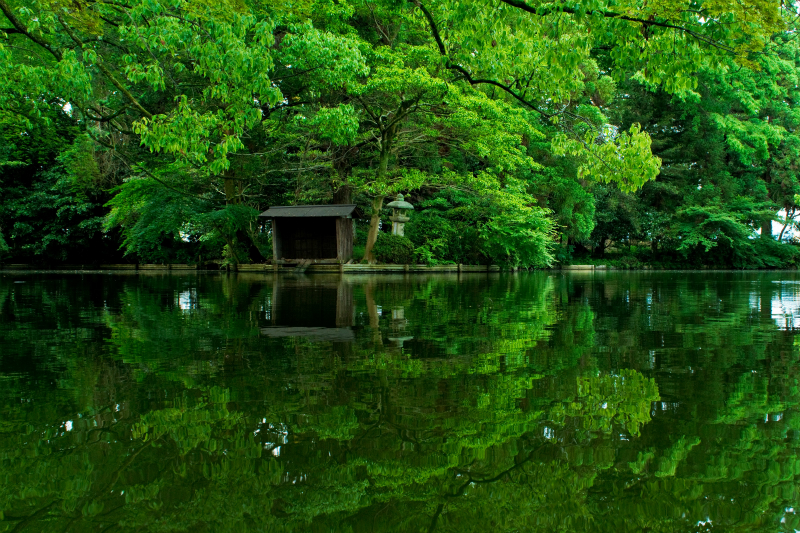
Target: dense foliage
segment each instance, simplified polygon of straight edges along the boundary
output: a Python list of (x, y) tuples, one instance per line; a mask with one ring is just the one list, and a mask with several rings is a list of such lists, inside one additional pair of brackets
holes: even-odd
[(373, 249), (373, 253), (376, 259), (383, 263), (406, 264), (411, 263), (414, 259), (414, 247), (412, 242), (406, 237), (392, 234), (383, 234), (378, 237)]
[[(143, 262), (262, 261), (270, 255), (270, 235), (254, 216), (270, 204), (355, 203), (370, 226), (363, 243), (364, 258), (373, 262), (385, 199), (401, 191), (421, 207), (417, 229), (408, 231), (419, 260), (430, 262), (495, 263), (529, 267), (609, 253), (639, 261), (769, 267), (793, 265), (796, 249), (777, 242), (789, 238), (797, 213), (796, 139), (797, 58), (791, 5), (778, 2), (608, 0), (572, 3), (515, 0), (424, 2), (306, 0), (290, 3), (243, 0), (135, 0), (123, 3), (89, 0), (0, 0), (0, 248), (8, 260), (29, 262), (134, 260)], [(760, 243), (775, 219), (787, 229)]]

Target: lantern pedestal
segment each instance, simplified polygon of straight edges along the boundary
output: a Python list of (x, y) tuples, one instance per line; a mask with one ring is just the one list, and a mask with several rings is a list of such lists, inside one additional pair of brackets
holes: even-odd
[(392, 221), (392, 234), (395, 235), (404, 236), (404, 224), (410, 220), (410, 218), (406, 216), (399, 215), (389, 217), (390, 221)]

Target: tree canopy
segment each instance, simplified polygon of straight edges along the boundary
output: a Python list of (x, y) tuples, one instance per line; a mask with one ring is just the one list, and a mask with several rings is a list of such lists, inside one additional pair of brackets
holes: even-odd
[[(639, 98), (662, 98), (673, 114), (714, 107), (708, 122), (722, 137), (705, 136), (703, 141), (733, 152), (739, 164), (776, 159), (768, 177), (745, 183), (733, 208), (703, 199), (702, 206), (678, 192), (689, 204), (668, 213), (676, 254), (712, 249), (731, 235), (742, 248), (760, 222), (794, 214), (791, 140), (790, 80), (793, 74), (790, 6), (775, 1), (731, 2), (526, 2), (514, 0), (452, 2), (312, 1), (273, 5), (256, 1), (136, 0), (129, 2), (0, 0), (0, 128), (9, 150), (1, 152), (0, 177), (18, 191), (48, 190), (77, 214), (58, 218), (69, 239), (40, 221), (23, 227), (13, 220), (20, 208), (14, 195), (4, 195), (0, 227), (11, 256), (36, 260), (67, 255), (81, 231), (90, 242), (114, 242), (127, 257), (143, 261), (194, 262), (204, 258), (238, 263), (264, 260), (271, 236), (256, 224), (255, 213), (271, 204), (356, 202), (370, 230), (357, 238), (367, 260), (380, 231), (383, 199), (402, 191), (434, 209), (420, 219), (434, 217), (450, 229), (434, 238), (417, 230), (416, 261), (458, 261), (458, 244), (444, 235), (469, 231), (477, 238), (469, 260), (530, 267), (547, 265), (599, 240), (667, 242), (662, 233), (635, 219), (625, 235), (592, 235), (615, 216), (602, 199), (617, 194), (651, 217), (656, 212), (639, 199), (650, 188), (668, 186), (666, 152), (652, 142), (663, 133), (649, 125), (652, 110), (639, 107)], [(26, 243), (34, 234), (53, 244), (51, 253)], [(700, 167), (699, 154), (684, 154), (692, 179)], [(51, 147), (52, 154), (42, 161), (40, 143)], [(686, 232), (679, 229), (682, 220), (698, 220)]]

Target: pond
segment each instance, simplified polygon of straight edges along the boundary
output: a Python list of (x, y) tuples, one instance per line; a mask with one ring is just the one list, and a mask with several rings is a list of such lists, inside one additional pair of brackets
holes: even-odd
[(380, 532), (595, 531), (601, 532), (792, 531), (800, 527), (796, 512), (800, 471), (800, 370), (795, 325), (800, 326), (800, 273), (558, 272), (437, 276), (274, 277), (265, 274), (1, 273), (0, 282), (0, 531)]

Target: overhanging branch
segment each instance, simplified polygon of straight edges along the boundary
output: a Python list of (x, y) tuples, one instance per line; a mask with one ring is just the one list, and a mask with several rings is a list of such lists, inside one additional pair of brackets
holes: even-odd
[(497, 81), (485, 79), (476, 79), (472, 77), (468, 70), (463, 67), (452, 62), (448, 56), (446, 48), (441, 37), (437, 26), (430, 11), (419, 1), (415, 0), (414, 3), (422, 12), (429, 24), (436, 44), (441, 55), (446, 58), (446, 68), (460, 73), (469, 84), (473, 85), (486, 84), (495, 86), (503, 90), (527, 107), (547, 118), (554, 116), (542, 110), (525, 99), (508, 86)]
[(62, 60), (62, 55), (60, 51), (54, 48), (42, 38), (30, 32), (21, 20), (18, 19), (11, 8), (6, 2), (5, 0), (0, 0), (0, 10), (13, 26), (16, 31), (12, 32), (5, 31), (8, 33), (16, 33), (24, 35), (29, 39), (49, 52), (58, 61)]
[(684, 26), (680, 26), (664, 21), (659, 21), (655, 19), (643, 19), (629, 16), (611, 11), (597, 10), (582, 12), (577, 9), (565, 6), (532, 7), (522, 0), (499, 0), (510, 6), (541, 17), (553, 14), (561, 13), (570, 14), (600, 15), (604, 18), (614, 19), (637, 23), (647, 27), (657, 27), (679, 31), (709, 45), (730, 53), (737, 53), (734, 49), (721, 43), (696, 32)]
[[(96, 62), (98, 68), (109, 80), (133, 105), (137, 109), (147, 118), (153, 120), (153, 115), (142, 106), (129, 90), (122, 85), (122, 84), (105, 65), (101, 57), (98, 54)], [(60, 15), (57, 18), (68, 35), (78, 46), (83, 47), (84, 43), (63, 19)]]

